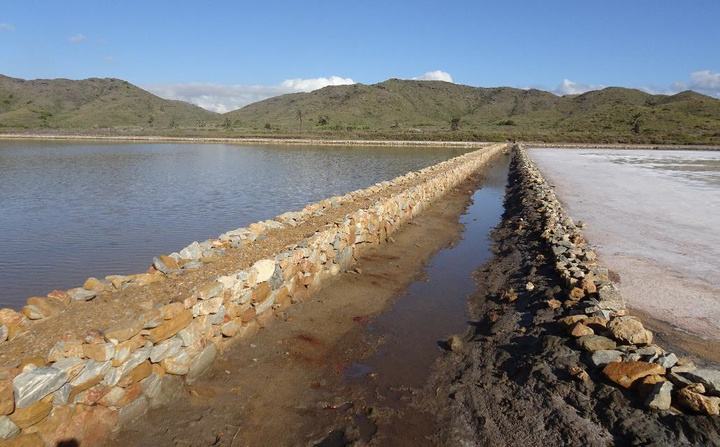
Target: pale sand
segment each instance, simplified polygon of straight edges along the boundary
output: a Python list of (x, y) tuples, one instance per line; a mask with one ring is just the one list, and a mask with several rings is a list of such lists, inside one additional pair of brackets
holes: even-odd
[(720, 154), (713, 152), (652, 152), (646, 151), (533, 149), (528, 152), (547, 180), (555, 189), (566, 210), (575, 221), (582, 220), (589, 225), (582, 231), (590, 242), (598, 246), (598, 253), (604, 263), (621, 277), (620, 287), (629, 307), (702, 338), (720, 340)]

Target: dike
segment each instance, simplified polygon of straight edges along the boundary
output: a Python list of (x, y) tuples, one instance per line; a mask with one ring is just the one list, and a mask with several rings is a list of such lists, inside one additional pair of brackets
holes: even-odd
[[(251, 337), (284, 309), (318, 291), (330, 278), (352, 267), (357, 257), (369, 246), (387, 241), (393, 233), (497, 155), (507, 150), (507, 144), (495, 144), (371, 187), (308, 205), (302, 210), (240, 228), (202, 242), (194, 242), (176, 253), (157, 256), (149, 272), (129, 276), (111, 275), (103, 279), (89, 278), (82, 287), (31, 298), (20, 313), (10, 309), (0, 309), (0, 445), (56, 445), (65, 441), (93, 445), (102, 443), (114, 430), (168, 400), (178, 379), (193, 383), (212, 363), (219, 351)], [(285, 230), (289, 231), (311, 225), (312, 233), (247, 266), (229, 261), (243, 258), (242, 253), (263, 253), (253, 248), (259, 244), (269, 244)], [(118, 301), (120, 306), (105, 323), (81, 317)], [(147, 299), (139, 312), (129, 301), (123, 309), (123, 298)], [(358, 203), (364, 206), (338, 218), (337, 213)], [(164, 291), (168, 295), (152, 301), (148, 298)], [(82, 321), (90, 321), (96, 326), (82, 329)], [(214, 277), (218, 265), (230, 265)], [(57, 331), (69, 322), (74, 330)]]

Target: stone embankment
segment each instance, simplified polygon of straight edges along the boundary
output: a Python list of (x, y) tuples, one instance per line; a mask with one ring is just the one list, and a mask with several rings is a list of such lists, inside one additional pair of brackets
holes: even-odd
[[(691, 361), (681, 358), (653, 343), (653, 334), (645, 328), (639, 319), (629, 314), (621, 295), (610, 279), (608, 269), (599, 264), (593, 248), (585, 242), (579, 228), (565, 212), (552, 190), (523, 149), (518, 146), (519, 169), (535, 200), (533, 207), (543, 215), (544, 229), (542, 236), (554, 257), (555, 270), (564, 283), (565, 289), (564, 298), (560, 300), (554, 298), (547, 301), (549, 307), (563, 311), (557, 322), (586, 354), (584, 358), (587, 367), (601, 370), (604, 376), (619, 387), (637, 392), (643, 397), (647, 409), (712, 415), (720, 415), (720, 371), (698, 368)], [(582, 382), (589, 379), (587, 371), (579, 367), (574, 367), (568, 372)], [(531, 282), (525, 286), (530, 291), (534, 286)]]
[[(0, 337), (5, 345), (26, 343), (24, 350), (17, 347), (3, 354), (4, 365), (0, 367), (0, 441), (9, 445), (55, 445), (60, 441), (75, 440), (91, 446), (103, 442), (116, 427), (142, 415), (148, 407), (160, 405), (167, 400), (179, 378), (192, 383), (212, 363), (218, 352), (234, 342), (252, 337), (278, 313), (320, 289), (327, 280), (352, 266), (357, 256), (373, 244), (383, 243), (399, 228), (506, 148), (504, 144), (490, 146), (365, 189), (309, 205), (301, 211), (282, 214), (274, 219), (227, 232), (215, 239), (193, 243), (176, 253), (156, 257), (148, 273), (127, 276), (111, 275), (103, 279), (89, 278), (82, 287), (31, 298), (20, 313), (7, 308), (0, 311)], [(371, 199), (371, 206), (358, 209), (315, 230), (310, 235), (268, 258), (256, 260), (251, 266), (237, 269), (196, 285), (187, 292), (143, 311), (112, 322), (96, 322), (97, 328), (66, 333), (51, 342), (52, 347), (45, 354), (25, 357), (16, 353), (30, 351), (35, 327), (41, 323), (73, 318), (77, 309), (98, 299), (135, 290), (140, 294), (143, 286), (161, 281), (176, 283), (181, 291), (185, 278), (235, 251), (249, 250), (254, 242), (266, 239), (273, 229), (291, 229), (348, 203)], [(394, 191), (389, 195), (378, 194), (384, 191)]]

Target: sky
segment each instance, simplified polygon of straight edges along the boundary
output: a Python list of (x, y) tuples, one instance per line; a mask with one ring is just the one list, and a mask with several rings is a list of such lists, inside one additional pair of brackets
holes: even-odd
[(328, 85), (355, 83), (373, 84), (391, 78), (440, 80), (482, 87), (506, 86), (543, 89), (558, 94), (574, 94), (607, 86), (632, 87), (655, 93), (670, 94), (689, 89), (720, 98), (720, 2), (716, 0), (623, 0), (427, 1), (423, 0), (305, 1), (169, 1), (1, 0), (0, 5), (0, 74), (26, 79), (110, 77), (123, 79), (165, 98), (184, 100), (221, 113), (278, 94), (311, 90)]

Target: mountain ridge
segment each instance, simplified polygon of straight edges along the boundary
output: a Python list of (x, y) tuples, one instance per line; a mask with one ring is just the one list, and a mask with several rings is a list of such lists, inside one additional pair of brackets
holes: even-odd
[(184, 102), (163, 99), (125, 81), (112, 78), (25, 80), (0, 75), (0, 130), (112, 131), (143, 134), (242, 136), (313, 136), (373, 138), (486, 140), (516, 139), (541, 141), (702, 144), (720, 144), (720, 100), (691, 91), (668, 95), (655, 95), (635, 89), (612, 87), (576, 95), (559, 96), (543, 90), (506, 87), (476, 87), (439, 81), (423, 81), (391, 79), (379, 83), (329, 86), (307, 93), (293, 93), (269, 98), (223, 114), (217, 114)]

